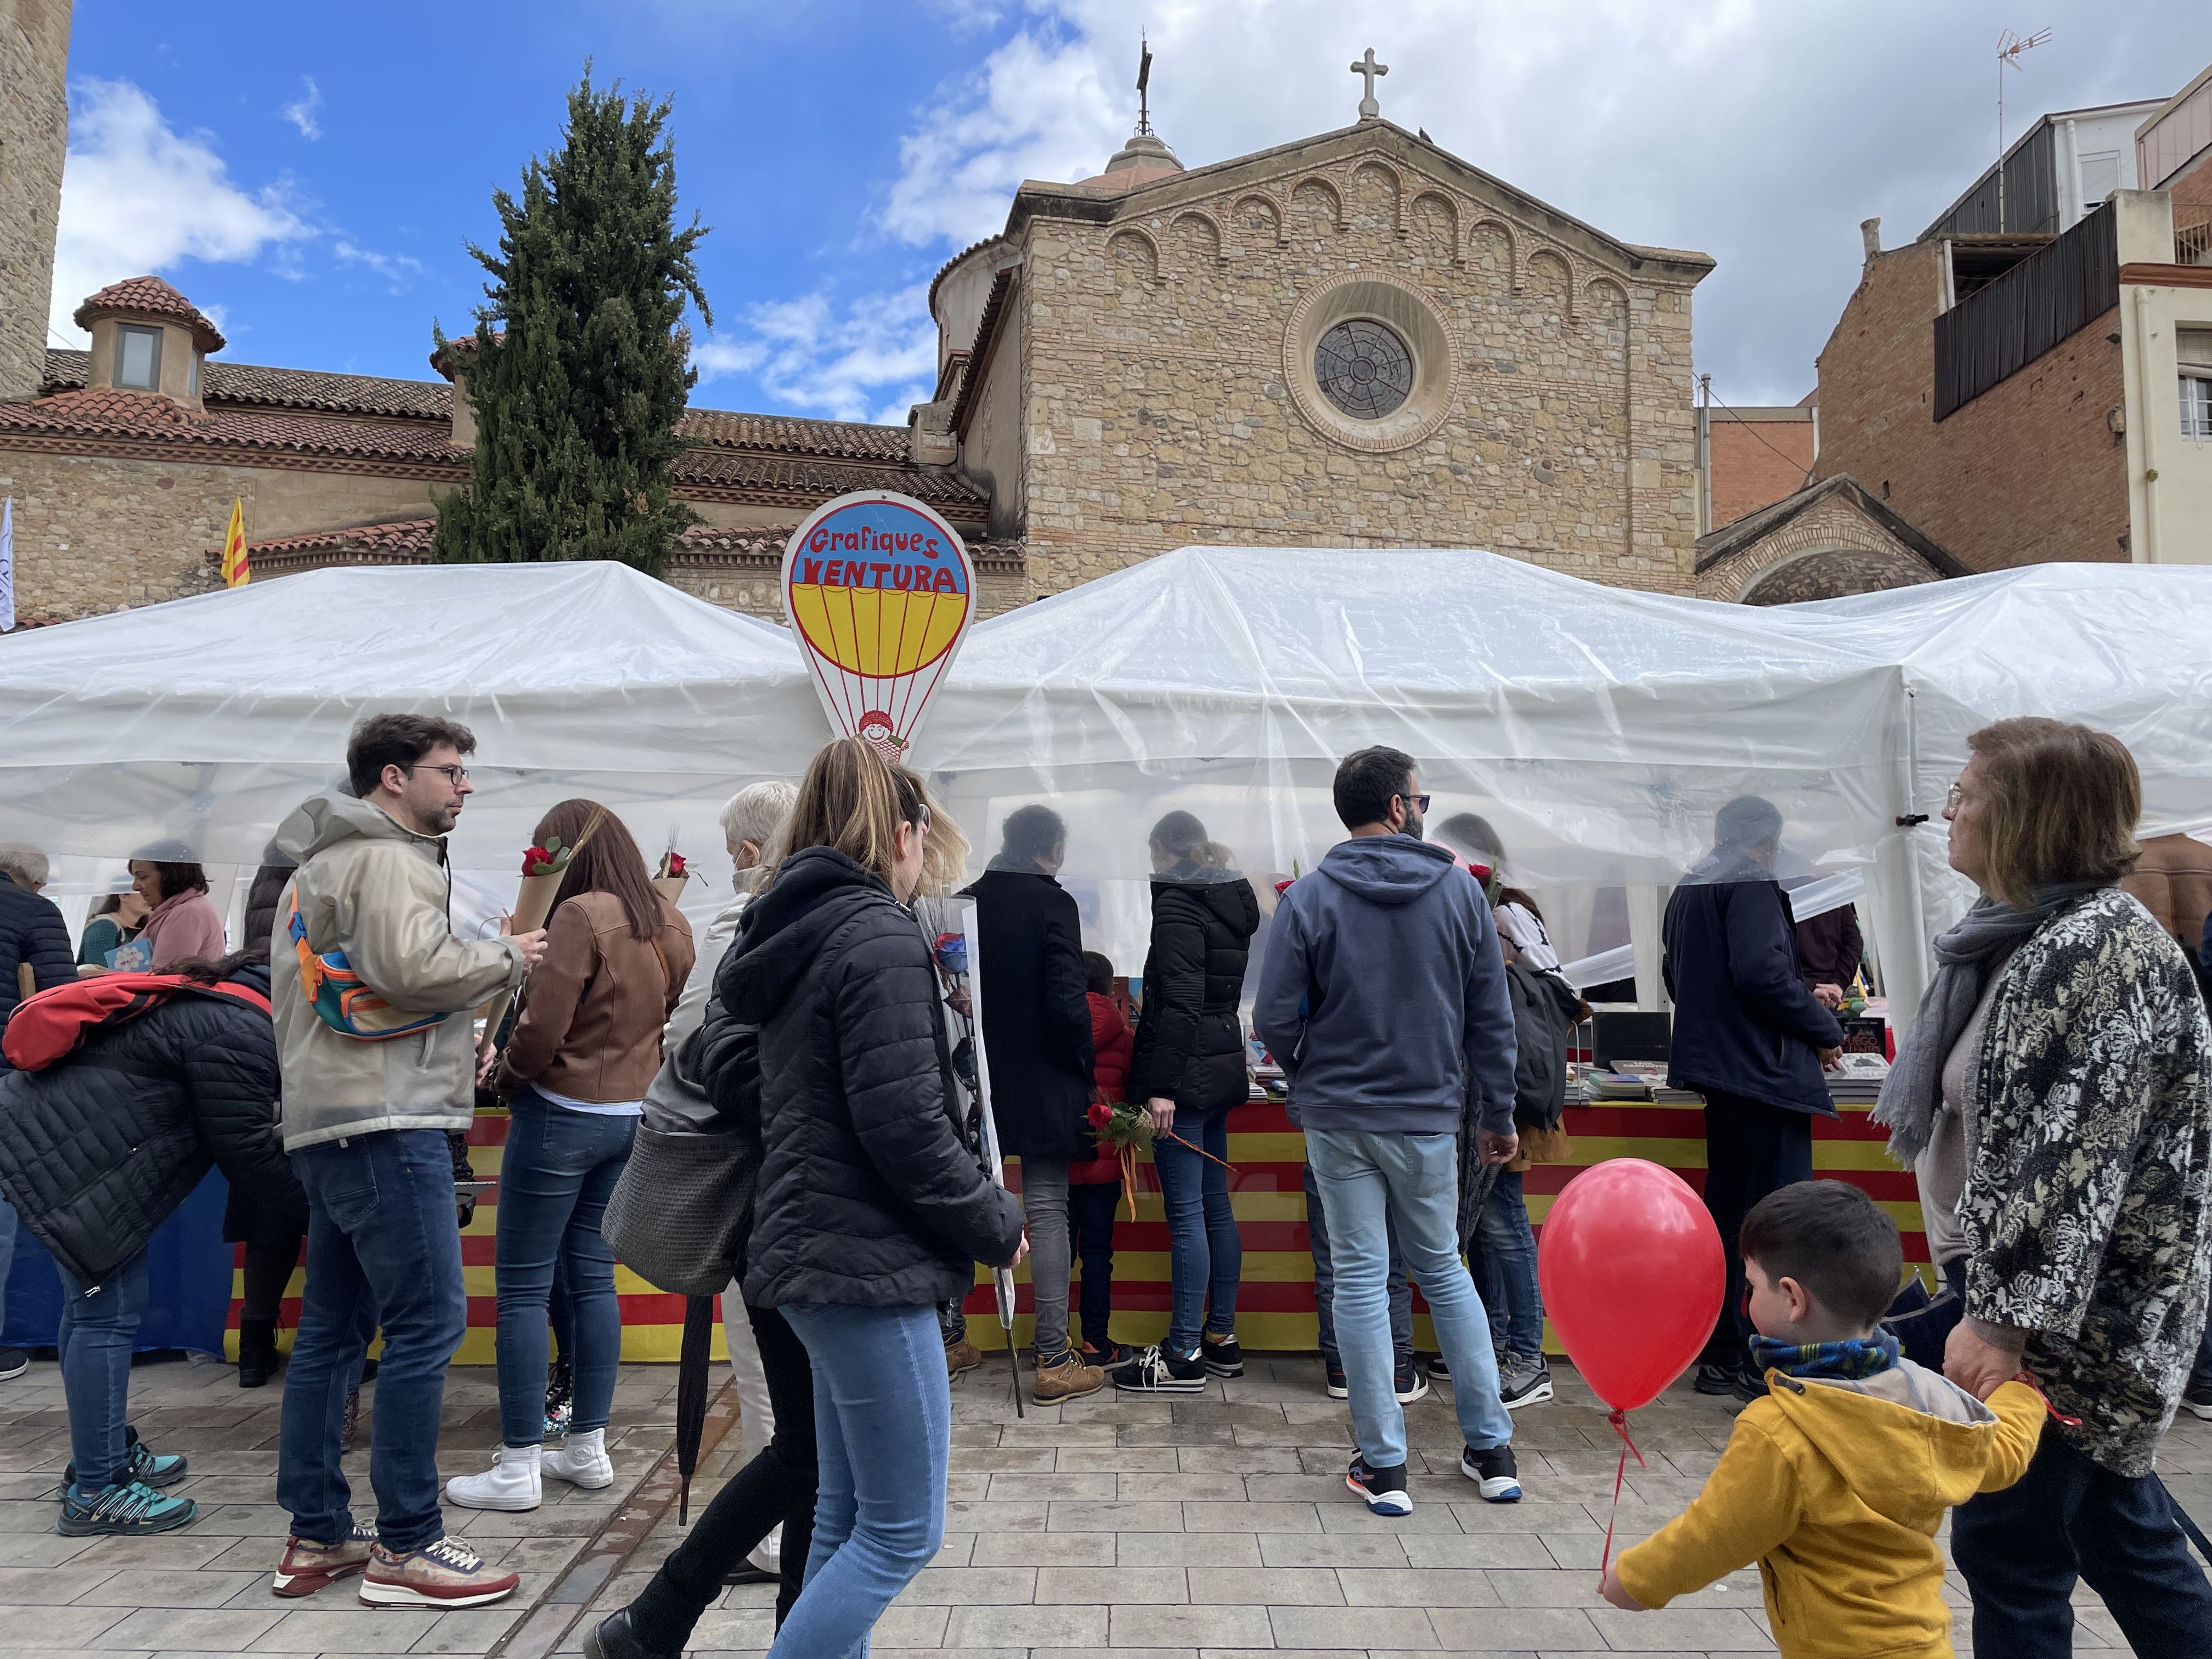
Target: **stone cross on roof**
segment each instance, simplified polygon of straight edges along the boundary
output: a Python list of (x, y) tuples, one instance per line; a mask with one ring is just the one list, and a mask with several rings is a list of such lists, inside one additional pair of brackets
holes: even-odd
[(1370, 47), (1364, 51), (1363, 59), (1349, 65), (1351, 72), (1364, 76), (1365, 92), (1358, 106), (1358, 115), (1362, 120), (1378, 118), (1380, 115), (1380, 106), (1375, 96), (1375, 81), (1377, 76), (1387, 75), (1389, 67), (1376, 62), (1374, 50)]

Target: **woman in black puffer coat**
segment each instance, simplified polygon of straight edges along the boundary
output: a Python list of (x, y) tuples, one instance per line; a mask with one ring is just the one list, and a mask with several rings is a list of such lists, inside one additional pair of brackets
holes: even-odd
[(947, 819), (935, 820), (921, 779), (885, 763), (865, 740), (842, 739), (817, 753), (800, 786), (782, 854), (750, 907), (717, 978), (717, 999), (729, 1018), (757, 1027), (763, 1157), (743, 1289), (746, 1303), (777, 1308), (804, 1342), (814, 1370), (819, 1486), (807, 1583), (774, 1641), (775, 1659), (838, 1659), (859, 1650), (881, 1613), (941, 1545), (950, 1441), (950, 1393), (935, 1307), (972, 1285), (975, 1261), (1010, 1266), (1025, 1249), (1018, 1202), (988, 1180), (964, 1141), (943, 1014), (943, 991), (921, 928), (903, 905), (928, 875), (939, 885), (964, 856), (964, 842)]
[(94, 1030), (79, 1049), (44, 1070), (0, 1076), (0, 1189), (54, 1258), (65, 1295), (58, 1345), (74, 1451), (58, 1529), (70, 1535), (164, 1531), (192, 1519), (194, 1505), (157, 1492), (184, 1476), (184, 1458), (157, 1456), (129, 1433), (124, 1419), (133, 1340), (148, 1301), (148, 1242), (215, 1164), (234, 1183), (287, 1202), (304, 1202), (275, 1137), (280, 1083), (266, 965), (255, 952), (179, 969), (207, 988), (177, 994), (127, 1022)]
[(1260, 918), (1255, 894), (1192, 813), (1174, 811), (1158, 822), (1151, 835), (1153, 910), (1151, 947), (1142, 975), (1142, 1004), (1127, 1081), (1130, 1099), (1148, 1101), (1154, 1129), (1153, 1155), (1170, 1231), (1171, 1309), (1167, 1340), (1120, 1375), (1117, 1385), (1131, 1391), (1190, 1392), (1202, 1387), (1205, 1376), (1237, 1376), (1243, 1372), (1233, 1322), (1243, 1252), (1226, 1183), (1226, 1115), (1248, 1097), (1248, 1074), (1239, 1007), (1249, 946)]

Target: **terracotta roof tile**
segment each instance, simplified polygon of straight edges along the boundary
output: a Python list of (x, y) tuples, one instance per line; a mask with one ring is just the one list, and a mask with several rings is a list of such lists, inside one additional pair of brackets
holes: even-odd
[(835, 457), (899, 465), (909, 460), (909, 438), (906, 428), (695, 408), (687, 410), (678, 426), (679, 434), (720, 447), (777, 453)]
[(825, 497), (859, 490), (889, 489), (908, 494), (960, 517), (978, 516), (989, 497), (955, 474), (899, 465), (848, 465), (803, 456), (786, 458), (730, 448), (702, 446), (684, 451), (675, 462), (674, 477), (678, 484)]
[(63, 392), (23, 403), (0, 404), (0, 431), (88, 440), (156, 440), (201, 447), (228, 447), (411, 462), (461, 462), (465, 453), (453, 449), (443, 422), (347, 420), (324, 415), (289, 415), (217, 407), (198, 415), (158, 394), (107, 390)]
[[(210, 404), (241, 403), (351, 414), (412, 417), (445, 422), (450, 418), (451, 387), (442, 381), (427, 382), (295, 369), (210, 360), (204, 365), (204, 397)], [(88, 352), (51, 347), (46, 352), (46, 387), (52, 392), (83, 388), (88, 382)]]
[[(354, 527), (314, 532), (252, 544), (251, 551), (255, 559), (276, 562), (325, 554), (343, 554), (353, 562), (421, 562), (428, 559), (434, 534), (435, 519), (424, 518)], [(688, 527), (678, 538), (678, 557), (712, 558), (717, 556), (781, 561), (789, 537), (797, 527), (797, 520), (788, 524), (737, 529), (702, 525)], [(1003, 567), (1024, 558), (1024, 544), (1018, 541), (993, 541), (979, 539), (965, 541), (971, 557), (980, 565)]]
[(77, 308), (72, 319), (79, 328), (89, 328), (92, 319), (102, 314), (152, 316), (180, 322), (191, 327), (202, 352), (219, 351), (228, 343), (215, 324), (166, 281), (148, 274), (112, 283), (88, 297)]

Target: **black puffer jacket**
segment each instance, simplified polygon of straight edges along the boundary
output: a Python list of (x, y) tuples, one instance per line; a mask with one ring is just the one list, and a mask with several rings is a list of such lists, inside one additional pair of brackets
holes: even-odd
[[(235, 1185), (303, 1207), (305, 1200), (275, 1137), (280, 1082), (270, 1015), (222, 993), (180, 994), (128, 1023), (95, 1033), (77, 1053), (40, 1073), (12, 1072), (0, 1078), (0, 1189), (59, 1265), (84, 1284), (97, 1284), (142, 1249), (215, 1163)], [(236, 981), (267, 994), (267, 970), (257, 965), (240, 969)]]
[(978, 969), (992, 1109), (1002, 1152), (1006, 1157), (1087, 1160), (1095, 1154), (1086, 1121), (1094, 1066), (1090, 1011), (1081, 958), (1080, 919), (1075, 901), (1054, 878), (1038, 870), (992, 868), (965, 890), (977, 902)]
[(974, 1263), (1011, 1261), (1022, 1234), (1020, 1204), (988, 1180), (962, 1137), (936, 972), (918, 927), (881, 880), (831, 848), (811, 847), (793, 855), (750, 906), (716, 977), (716, 1000), (730, 1018), (758, 1027), (763, 1155), (743, 1295), (750, 1304), (930, 1305), (964, 1292), (974, 1284)]
[(1200, 866), (1188, 863), (1153, 878), (1151, 944), (1142, 977), (1142, 1006), (1127, 1087), (1133, 1102), (1161, 1097), (1174, 1101), (1180, 1113), (1209, 1113), (1242, 1103), (1248, 1097), (1248, 1077), (1239, 1009), (1251, 939), (1259, 924), (1258, 904), (1249, 882), (1239, 877), (1207, 880)]
[[(76, 977), (74, 952), (60, 912), (52, 902), (17, 885), (10, 877), (0, 872), (0, 1031), (20, 1000), (21, 965), (28, 963), (38, 990), (74, 981)], [(3, 1055), (0, 1055), (0, 1074), (13, 1069)]]

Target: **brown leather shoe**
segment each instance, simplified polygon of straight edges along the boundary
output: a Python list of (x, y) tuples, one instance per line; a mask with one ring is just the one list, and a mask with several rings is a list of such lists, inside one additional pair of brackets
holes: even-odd
[(982, 1353), (975, 1345), (963, 1338), (945, 1348), (949, 1378), (955, 1378), (982, 1364)]
[(1104, 1386), (1105, 1376), (1102, 1369), (1085, 1364), (1072, 1352), (1053, 1365), (1040, 1364), (1036, 1367), (1033, 1397), (1038, 1403), (1050, 1403), (1081, 1397), (1097, 1392)]

